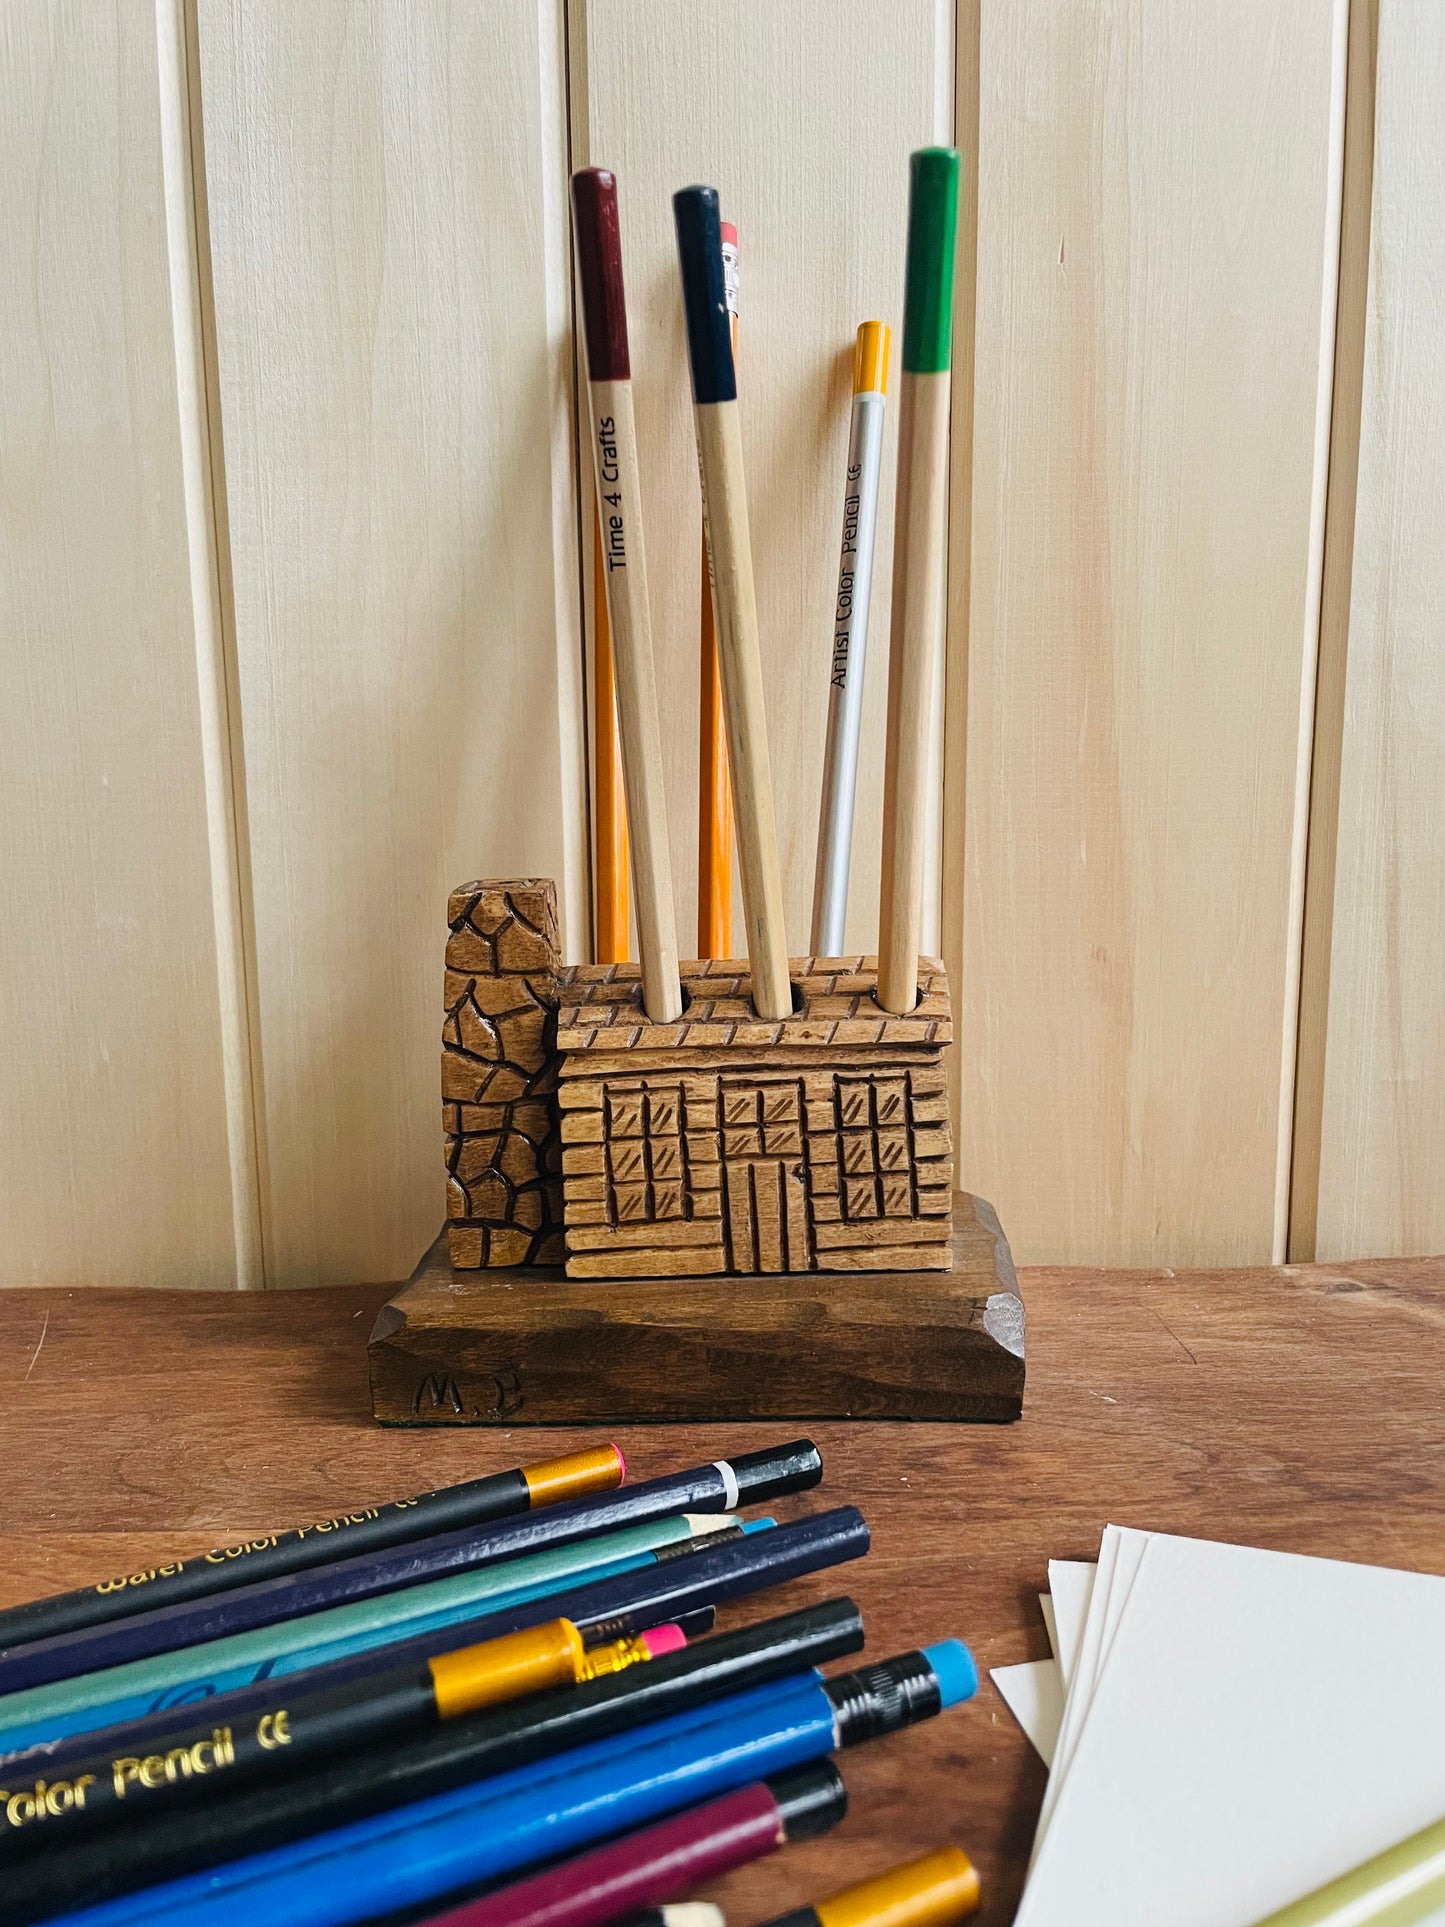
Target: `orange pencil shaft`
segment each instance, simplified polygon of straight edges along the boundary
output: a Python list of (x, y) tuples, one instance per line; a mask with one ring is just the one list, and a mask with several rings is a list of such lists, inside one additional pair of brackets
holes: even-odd
[(617, 729), (611, 632), (604, 587), (604, 570), (599, 513), (594, 495), (593, 540), (595, 807), (594, 949), (596, 962), (617, 963), (628, 959), (630, 942), (629, 839), (619, 737)]
[[(698, 957), (725, 958), (732, 956), (734, 828), (725, 718), (710, 579), (710, 566), (704, 517), (700, 605), (700, 688), (698, 866)], [(733, 350), (736, 357), (738, 334), (736, 229), (724, 223), (725, 280), (728, 286)]]

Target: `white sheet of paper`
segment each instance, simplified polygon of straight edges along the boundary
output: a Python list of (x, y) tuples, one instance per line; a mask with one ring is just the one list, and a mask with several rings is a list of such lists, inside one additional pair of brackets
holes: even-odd
[(1067, 1699), (1049, 1790), (1051, 1801), (1016, 1927), (1080, 1927), (1080, 1896), (1089, 1895), (1089, 1918), (1128, 1927), (1243, 1927), (1445, 1814), (1445, 1579), (1156, 1535), (1107, 1533), (1078, 1665)]
[(1044, 1593), (1038, 1596), (1050, 1643), (1051, 1651), (1056, 1665), (1059, 1660), (1059, 1643), (1057, 1623), (1050, 1594)]
[(1051, 1658), (990, 1669), (990, 1676), (1031, 1743), (1047, 1765), (1052, 1764), (1063, 1708), (1063, 1686), (1057, 1662)]
[(1057, 1652), (1066, 1691), (1071, 1682), (1095, 1579), (1096, 1567), (1093, 1563), (1049, 1560), (1050, 1595), (1059, 1642)]

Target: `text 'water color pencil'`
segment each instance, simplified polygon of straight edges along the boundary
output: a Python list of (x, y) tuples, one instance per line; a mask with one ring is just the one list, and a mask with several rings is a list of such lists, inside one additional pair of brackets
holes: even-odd
[(941, 646), (944, 616), (949, 408), (951, 380), (952, 314), (959, 171), (958, 150), (926, 147), (911, 157), (904, 330), (900, 396), (883, 823), (878, 1001), (889, 1013), (906, 1014), (916, 1006), (923, 911), (924, 854), (928, 819), (928, 773), (937, 652)]
[(773, 1918), (764, 1927), (949, 1927), (978, 1910), (981, 1886), (974, 1866), (960, 1849), (950, 1847), (931, 1853), (839, 1891), (818, 1902)]
[(822, 1835), (843, 1818), (848, 1804), (842, 1779), (831, 1762), (823, 1761), (759, 1782), (624, 1837), (430, 1919), (426, 1927), (601, 1927), (624, 1919), (631, 1925), (636, 1913), (687, 1892), (793, 1842)]
[[(161, 1918), (171, 1927), (231, 1927), (239, 1919), (265, 1920), (267, 1927), (347, 1927), (380, 1914), (419, 1907), (443, 1894), (578, 1850), (593, 1841), (928, 1718), (976, 1690), (977, 1673), (965, 1648), (952, 1640), (825, 1681), (815, 1674), (764, 1687), (534, 1766), (380, 1815), (66, 1916), (69, 1927), (138, 1927)], [(20, 1927), (38, 1916), (12, 1906), (8, 1893), (0, 1908), (3, 1927)]]
[(828, 719), (813, 898), (811, 950), (818, 958), (843, 955), (866, 654), (883, 441), (891, 330), (877, 320), (862, 323), (857, 332), (839, 569), (830, 646)]
[(616, 178), (606, 169), (588, 168), (572, 176), (572, 200), (586, 351), (592, 453), (602, 541), (604, 588), (610, 624), (645, 1010), (652, 1022), (674, 1023), (682, 1010), (642, 516)]
[(105, 1831), (67, 1851), (10, 1868), (0, 1894), (0, 1922), (5, 1927), (122, 1895), (225, 1862), (253, 1856), (403, 1805), (439, 1797), (600, 1742), (680, 1718), (757, 1688), (807, 1675), (807, 1669), (859, 1650), (863, 1642), (862, 1620), (852, 1600), (838, 1599), (706, 1641), (703, 1645), (558, 1694), (468, 1718), (392, 1748), (366, 1751), (284, 1785), (245, 1788), (214, 1812), (180, 1811), (158, 1817), (132, 1838)]
[(54, 1771), (0, 1790), (0, 1865), (10, 1852), (68, 1845), (97, 1827), (147, 1818), (175, 1803), (229, 1797), (235, 1787), (262, 1776), (287, 1777), (360, 1746), (372, 1746), (515, 1699), (601, 1677), (686, 1645), (676, 1625), (588, 1649), (575, 1625), (561, 1619), (341, 1685), (289, 1691), (279, 1685), (269, 1705), (235, 1720), (212, 1713), (177, 1723), (142, 1752), (112, 1745), (83, 1757), (58, 1777)]
[(107, 1627), (36, 1641), (0, 1658), (0, 1694), (10, 1692), (264, 1626), (302, 1614), (407, 1587), (457, 1571), (473, 1570), (549, 1546), (574, 1542), (613, 1528), (686, 1511), (715, 1512), (818, 1483), (822, 1461), (810, 1440), (795, 1443), (553, 1506), (535, 1515), (447, 1533), (297, 1573), (289, 1573), (197, 1600), (145, 1612)]
[(0, 1659), (21, 1644), (102, 1625), (159, 1607), (200, 1598), (258, 1580), (293, 1572), (453, 1530), (477, 1526), (623, 1484), (626, 1464), (618, 1446), (610, 1445), (528, 1465), (469, 1482), (370, 1507), (161, 1564), (142, 1571), (0, 1611)]
[[(404, 1652), (427, 1657), (469, 1637), (489, 1637), (567, 1615), (592, 1632), (588, 1611), (592, 1587), (685, 1552), (704, 1536), (723, 1541), (772, 1524), (758, 1519), (740, 1528), (734, 1514), (678, 1515), (396, 1592), (35, 1688), (0, 1699), (0, 1770), (18, 1757), (75, 1757), (90, 1746), (87, 1736), (103, 1728), (126, 1727), (133, 1752), (170, 1708), (254, 1689), (253, 1701), (230, 1702), (235, 1713), (263, 1704), (269, 1679), (352, 1660), (348, 1678), (395, 1663)], [(612, 1636), (634, 1634), (671, 1616), (632, 1622), (620, 1606)]]
[(760, 1017), (777, 1020), (793, 1014), (774, 807), (731, 325), (727, 307), (718, 197), (713, 187), (685, 188), (673, 197), (725, 717), (753, 1002)]

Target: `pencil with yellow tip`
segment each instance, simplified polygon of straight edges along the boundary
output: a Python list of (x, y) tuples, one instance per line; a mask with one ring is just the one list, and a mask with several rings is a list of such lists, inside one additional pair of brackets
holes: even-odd
[(950, 1927), (975, 1912), (980, 1903), (980, 1882), (975, 1868), (960, 1848), (948, 1847), (896, 1867), (883, 1874), (841, 1890), (811, 1905), (796, 1909), (767, 1922), (765, 1927)]
[(913, 153), (911, 168), (894, 541), (877, 998), (886, 1011), (902, 1015), (917, 1003), (928, 807), (929, 755), (936, 663), (944, 619), (949, 420), (954, 270), (960, 158), (957, 149), (932, 147)]
[(858, 327), (854, 363), (853, 399), (844, 496), (841, 549), (830, 646), (830, 693), (812, 913), (811, 950), (816, 957), (837, 957), (843, 954), (860, 729), (891, 334), (887, 324), (871, 319)]

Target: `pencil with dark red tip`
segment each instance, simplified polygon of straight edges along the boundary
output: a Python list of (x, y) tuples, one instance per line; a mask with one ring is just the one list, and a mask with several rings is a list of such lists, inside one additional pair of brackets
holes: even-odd
[(682, 1010), (645, 553), (616, 179), (607, 169), (589, 168), (573, 174), (572, 197), (587, 360), (590, 436), (600, 522), (604, 590), (610, 626), (645, 1011), (653, 1022), (673, 1023)]
[(431, 1919), (427, 1927), (600, 1927), (624, 1919), (631, 1927), (636, 1915), (762, 1857), (793, 1841), (824, 1834), (845, 1815), (848, 1800), (841, 1777), (833, 1763), (822, 1760), (761, 1781), (629, 1834)]

